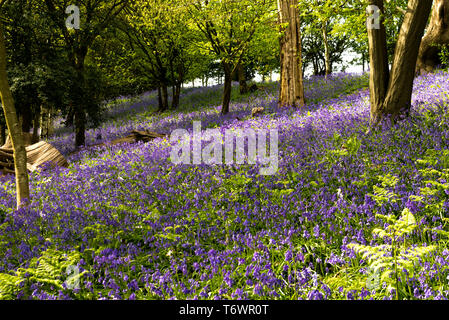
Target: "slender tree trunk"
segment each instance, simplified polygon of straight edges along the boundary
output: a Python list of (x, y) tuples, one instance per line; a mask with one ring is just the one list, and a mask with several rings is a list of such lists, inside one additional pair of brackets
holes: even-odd
[(41, 121), (40, 119), (41, 125), (41, 138), (43, 138), (48, 139), (53, 132), (53, 121), (51, 108), (43, 105), (41, 108)]
[(222, 103), (222, 109), (221, 113), (224, 115), (228, 113), (229, 113), (230, 108), (230, 104), (232, 89), (232, 69), (231, 65), (225, 62), (223, 62), (223, 66), (225, 75), (224, 88)]
[(70, 101), (68, 114), (66, 120), (66, 124), (68, 127), (72, 127), (74, 124), (74, 119), (75, 109), (72, 102), (71, 103)]
[(245, 70), (244, 65), (240, 63), (237, 68), (238, 72), (239, 85), (240, 89), (240, 94), (245, 94), (249, 92), (248, 87), (246, 79)]
[(323, 40), (325, 51), (325, 76), (327, 80), (328, 76), (332, 73), (332, 69), (331, 60), (329, 43), (328, 38), (327, 25), (327, 21), (322, 23), (322, 32)]
[(281, 75), (280, 88), (279, 107), (290, 106), (301, 107), (305, 105), (305, 99), (303, 82), (302, 63), (302, 53), (300, 29), (300, 19), (298, 9), (298, 0), (278, 0), (279, 21), (281, 25), (288, 24), (286, 28), (282, 27), (282, 35), (280, 40), (281, 54)]
[(180, 101), (180, 97), (181, 93), (182, 85), (184, 82), (184, 70), (182, 66), (183, 65), (178, 65), (178, 76), (174, 83), (175, 83), (174, 88), (173, 98), (172, 107), (173, 109), (177, 109), (179, 107)]
[(43, 139), (47, 139), (48, 137), (47, 131), (48, 133), (47, 124), (47, 117), (46, 108), (43, 106), (41, 109), (41, 121), (40, 119), (41, 125), (41, 138)]
[(158, 111), (160, 112), (164, 112), (167, 110), (168, 110), (169, 103), (168, 92), (168, 86), (164, 83), (162, 83), (160, 87), (160, 107)]
[(361, 56), (362, 64), (362, 72), (365, 73), (365, 55), (362, 51), (362, 58)]
[(74, 105), (74, 113), (75, 135), (75, 145), (77, 148), (81, 147), (85, 145), (86, 118), (86, 113), (83, 101), (81, 101), (82, 94), (83, 90), (84, 76), (82, 69), (78, 70), (78, 81), (77, 86), (79, 86), (79, 91), (77, 95), (77, 98)]
[(85, 128), (86, 120), (86, 115), (85, 111), (81, 108), (77, 107), (75, 110), (75, 143), (76, 147), (80, 147), (85, 145), (85, 132), (86, 126)]
[(87, 97), (84, 97), (85, 89), (86, 88), (84, 68), (85, 55), (78, 53), (76, 59), (75, 68), (77, 76), (76, 90), (77, 90), (75, 97), (76, 97), (76, 101), (74, 101), (74, 110), (75, 132), (75, 145), (77, 148), (85, 145), (85, 139), (86, 123), (87, 119), (85, 106), (84, 99)]
[(39, 131), (40, 125), (40, 110), (37, 110), (35, 113), (33, 121), (33, 128), (32, 143), (37, 143), (40, 139), (38, 129)]
[[(378, 121), (379, 114), (386, 96), (389, 79), (389, 71), (387, 47), (386, 34), (385, 26), (382, 19), (380, 25), (380, 29), (372, 29), (368, 28), (368, 37), (370, 61), (370, 92), (371, 120), (373, 123)], [(371, 0), (368, 4), (376, 6), (380, 9), (382, 15), (384, 11), (384, 0)]]
[(163, 103), (162, 94), (162, 90), (161, 86), (158, 86), (158, 111), (163, 109)]
[(163, 84), (162, 89), (163, 107), (164, 108), (163, 111), (166, 111), (168, 108), (169, 104), (168, 87), (166, 84)]
[(417, 65), (417, 73), (424, 73), (433, 71), (436, 67), (442, 63), (439, 54), (440, 50), (438, 46), (445, 45), (449, 45), (449, 0), (435, 0), (433, 7), (431, 20), (426, 34), (422, 40), (419, 53)]
[(50, 137), (54, 132), (54, 120), (53, 116), (52, 109), (50, 106), (48, 109), (47, 123), (48, 137)]
[(387, 94), (381, 112), (385, 114), (396, 116), (404, 110), (407, 114), (411, 107), (412, 92), (416, 66), (420, 45), (432, 6), (432, 0), (409, 0), (408, 9), (404, 19), (396, 46)]
[(314, 76), (318, 76), (320, 72), (319, 70), (319, 66), (317, 61), (315, 60), (317, 59), (313, 59), (312, 64), (313, 62), (313, 71), (314, 69), (313, 74)]
[(4, 35), (3, 30), (3, 25), (0, 21), (0, 92), (2, 104), (8, 129), (11, 139), (13, 147), (14, 160), (16, 180), (17, 208), (25, 206), (29, 203), (30, 195), (29, 184), (29, 180), (27, 168), (27, 155), (23, 140), (22, 130), (21, 130), (17, 116), (13, 98), (10, 89), (7, 77), (7, 72), (6, 65), (7, 61)]
[(53, 121), (54, 120), (53, 117), (52, 109), (50, 108), (48, 108), (47, 126), (48, 137), (49, 137), (55, 132), (53, 124), (54, 124)]
[(180, 85), (179, 83), (174, 86), (174, 93), (173, 97), (172, 106), (173, 109), (177, 109), (179, 106), (181, 90), (181, 83)]

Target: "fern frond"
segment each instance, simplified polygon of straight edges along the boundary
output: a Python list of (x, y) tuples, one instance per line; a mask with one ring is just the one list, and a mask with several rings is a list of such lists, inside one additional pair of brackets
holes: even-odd
[(13, 299), (15, 298), (15, 294), (18, 290), (19, 285), (24, 281), (22, 278), (14, 275), (6, 274), (0, 274), (0, 300), (6, 300)]

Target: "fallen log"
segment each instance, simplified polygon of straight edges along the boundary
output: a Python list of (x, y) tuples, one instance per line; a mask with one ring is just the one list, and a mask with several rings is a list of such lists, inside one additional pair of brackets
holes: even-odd
[[(50, 144), (46, 142), (42, 141), (26, 147), (27, 157), (27, 167), (28, 171), (33, 172), (45, 165), (45, 164), (50, 163), (54, 166), (68, 167), (68, 163), (64, 156), (55, 148)], [(5, 148), (5, 146), (0, 149), (0, 170), (3, 174), (7, 174), (14, 173), (14, 163), (13, 148)]]
[[(108, 147), (123, 144), (132, 144), (140, 142), (149, 142), (157, 138), (163, 138), (167, 136), (166, 134), (160, 134), (155, 132), (147, 131), (139, 131), (135, 130), (130, 132), (131, 133), (124, 137), (120, 138), (107, 142), (90, 145), (84, 147), (88, 149), (99, 147)], [(70, 156), (79, 152), (85, 148), (75, 150), (68, 155)], [(98, 135), (97, 139), (101, 139), (101, 135)]]
[[(30, 136), (24, 133), (24, 137), (27, 154), (27, 167), (30, 172), (34, 172), (39, 168), (50, 162), (54, 166), (68, 167), (68, 163), (64, 156), (55, 148), (51, 145), (43, 141), (33, 144)], [(124, 137), (108, 142), (90, 146), (90, 147), (103, 146), (109, 146), (128, 143), (130, 144), (140, 142), (148, 142), (158, 138), (163, 138), (168, 135), (149, 131), (140, 131), (136, 130)], [(14, 174), (14, 162), (13, 151), (11, 142), (8, 138), (4, 146), (0, 148), (0, 174)]]
[(128, 135), (122, 138), (116, 139), (106, 143), (97, 144), (92, 146), (109, 146), (128, 143), (131, 144), (141, 142), (149, 142), (157, 138), (163, 138), (167, 136), (166, 134), (160, 134), (155, 132), (147, 131), (140, 131), (134, 130)]

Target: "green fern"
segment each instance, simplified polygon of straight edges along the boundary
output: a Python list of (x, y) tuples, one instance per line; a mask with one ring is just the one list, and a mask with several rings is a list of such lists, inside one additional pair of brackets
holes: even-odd
[(398, 184), (399, 180), (397, 177), (390, 174), (383, 176), (378, 176), (377, 178), (381, 185), (382, 186), (374, 185), (373, 188), (374, 193), (370, 195), (375, 201), (379, 206), (385, 203), (395, 203), (399, 199), (398, 195), (387, 189), (390, 188), (394, 188)]
[(403, 246), (399, 247), (399, 240), (402, 236), (412, 233), (417, 227), (416, 219), (408, 209), (404, 209), (400, 220), (393, 216), (375, 215), (391, 224), (387, 228), (383, 229), (378, 228), (373, 230), (373, 235), (377, 235), (381, 238), (390, 238), (392, 245), (367, 246), (358, 244), (351, 244), (348, 246), (361, 255), (363, 259), (368, 261), (371, 272), (367, 280), (367, 287), (373, 287), (373, 283), (387, 283), (390, 289), (395, 289), (396, 293), (396, 297), (398, 300), (399, 280), (399, 270), (407, 270), (409, 274), (413, 274), (415, 266), (419, 259), (433, 251), (437, 248), (436, 246), (420, 247), (406, 247), (404, 242)]
[(39, 258), (35, 258), (30, 261), (29, 267), (25, 268), (18, 268), (15, 274), (0, 274), (0, 300), (10, 299), (14, 299), (20, 290), (26, 291), (33, 283), (38, 283), (44, 286), (44, 288), (48, 288), (49, 293), (64, 289), (64, 282), (69, 285), (78, 280), (87, 272), (85, 271), (72, 277), (67, 277), (67, 271), (70, 266), (76, 266), (80, 258), (80, 252), (74, 251), (67, 253), (52, 249), (47, 249)]
[(18, 289), (20, 285), (24, 280), (24, 279), (18, 276), (7, 274), (0, 274), (0, 300), (7, 300), (14, 299), (19, 289)]

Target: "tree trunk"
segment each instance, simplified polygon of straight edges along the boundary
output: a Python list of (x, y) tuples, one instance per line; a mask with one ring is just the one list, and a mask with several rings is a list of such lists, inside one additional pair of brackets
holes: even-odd
[(238, 76), (240, 92), (241, 95), (248, 93), (249, 90), (248, 89), (247, 81), (246, 80), (245, 69), (244, 65), (240, 63), (238, 66)]
[(230, 108), (230, 104), (232, 89), (232, 69), (231, 65), (223, 61), (224, 75), (225, 73), (224, 89), (222, 103), (222, 109), (221, 113), (224, 115), (228, 113), (229, 113)]
[(162, 90), (162, 89), (159, 85), (158, 90), (158, 110), (162, 110), (163, 108)]
[(181, 91), (183, 83), (184, 83), (184, 73), (185, 73), (183, 68), (182, 65), (178, 65), (178, 76), (175, 82), (174, 89), (172, 107), (173, 109), (177, 109), (179, 107)]
[(35, 112), (35, 113), (33, 121), (33, 133), (32, 140), (33, 144), (38, 142), (40, 139), (39, 135), (40, 121), (40, 110), (39, 110)]
[(69, 103), (69, 108), (67, 117), (65, 122), (66, 126), (71, 127), (74, 125), (74, 118), (75, 110), (73, 106), (72, 102)]
[(322, 32), (323, 40), (325, 51), (325, 76), (327, 80), (328, 76), (332, 73), (332, 69), (331, 60), (329, 43), (328, 38), (327, 25), (327, 21), (322, 23)]
[(169, 103), (168, 92), (168, 87), (166, 84), (162, 83), (161, 82), (158, 88), (158, 99), (159, 107), (157, 111), (158, 112), (164, 112), (167, 110), (168, 110)]
[(449, 45), (449, 0), (435, 0), (433, 6), (432, 15), (429, 26), (420, 46), (419, 56), (417, 64), (417, 73), (424, 73), (433, 71), (437, 66), (442, 64), (439, 54), (440, 50), (438, 46), (445, 45)]
[(29, 187), (29, 180), (27, 168), (27, 155), (23, 140), (22, 131), (20, 127), (11, 91), (8, 83), (6, 65), (7, 61), (4, 35), (3, 30), (3, 25), (0, 21), (0, 92), (2, 104), (8, 129), (11, 139), (13, 147), (14, 161), (16, 181), (17, 207), (18, 208), (25, 206), (29, 203), (30, 194)]
[[(282, 36), (280, 40), (281, 54), (280, 96), (279, 99), (279, 107), (288, 106), (301, 107), (305, 105), (305, 99), (303, 83), (302, 62), (302, 54), (300, 28), (300, 21), (298, 9), (298, 0), (278, 0), (279, 21), (281, 25)], [(288, 27), (282, 27), (287, 23)]]
[(85, 106), (84, 101), (85, 97), (84, 96), (86, 84), (85, 85), (84, 64), (85, 56), (81, 54), (77, 54), (77, 59), (75, 65), (75, 69), (77, 74), (76, 93), (76, 101), (74, 101), (74, 110), (75, 132), (75, 145), (77, 148), (85, 145), (85, 139), (86, 123), (87, 119)]
[(76, 82), (73, 89), (72, 96), (74, 122), (75, 122), (75, 147), (77, 148), (85, 145), (85, 133), (86, 129), (87, 113), (85, 99), (91, 99), (91, 96), (86, 96), (87, 88), (85, 74), (85, 61), (88, 51), (88, 46), (82, 46), (77, 48), (73, 55), (70, 56), (70, 60), (73, 67), (76, 73)]
[(20, 119), (19, 121), (21, 122), (22, 132), (30, 132), (30, 130), (32, 126), (32, 112), (30, 107), (28, 106), (29, 107), (24, 107), (24, 109), (20, 117)]
[(86, 121), (86, 114), (85, 112), (82, 108), (78, 107), (75, 110), (75, 143), (76, 147), (80, 147), (85, 145), (85, 133), (86, 125), (85, 127)]
[(313, 74), (314, 76), (318, 76), (319, 74), (319, 68), (317, 64), (315, 59), (313, 59), (312, 61), (313, 67), (313, 71), (314, 69)]
[[(377, 122), (378, 113), (381, 109), (386, 96), (389, 79), (389, 71), (387, 47), (386, 32), (385, 26), (382, 19), (380, 25), (380, 29), (376, 29), (368, 28), (369, 55), (370, 63), (370, 93), (371, 119), (372, 123)], [(384, 0), (374, 0), (369, 1), (369, 5), (378, 6), (382, 15), (384, 12)]]
[(391, 115), (393, 119), (403, 112), (408, 113), (411, 107), (411, 101), (415, 71), (420, 45), (432, 6), (432, 0), (409, 0), (408, 7), (401, 29), (396, 46), (388, 88), (386, 97), (381, 109), (374, 110), (374, 119), (379, 118), (379, 114), (386, 115)]
[(162, 102), (162, 109), (158, 111), (163, 112), (167, 110), (168, 110), (169, 101), (168, 94), (168, 87), (166, 84), (162, 84), (161, 89), (162, 96), (161, 94)]
[(41, 126), (41, 138), (43, 138), (48, 139), (53, 132), (53, 122), (51, 108), (43, 105), (42, 107), (41, 105), (41, 120), (40, 118)]
[(176, 84), (174, 87), (173, 99), (172, 104), (172, 109), (177, 109), (179, 106), (181, 90), (181, 84)]
[(362, 64), (362, 71), (364, 74), (366, 70), (365, 69), (365, 55), (366, 54), (362, 53), (362, 58), (361, 56)]
[(41, 125), (41, 138), (43, 139), (47, 139), (48, 137), (47, 120), (47, 113), (46, 108), (42, 106), (41, 111), (41, 121), (40, 119)]

